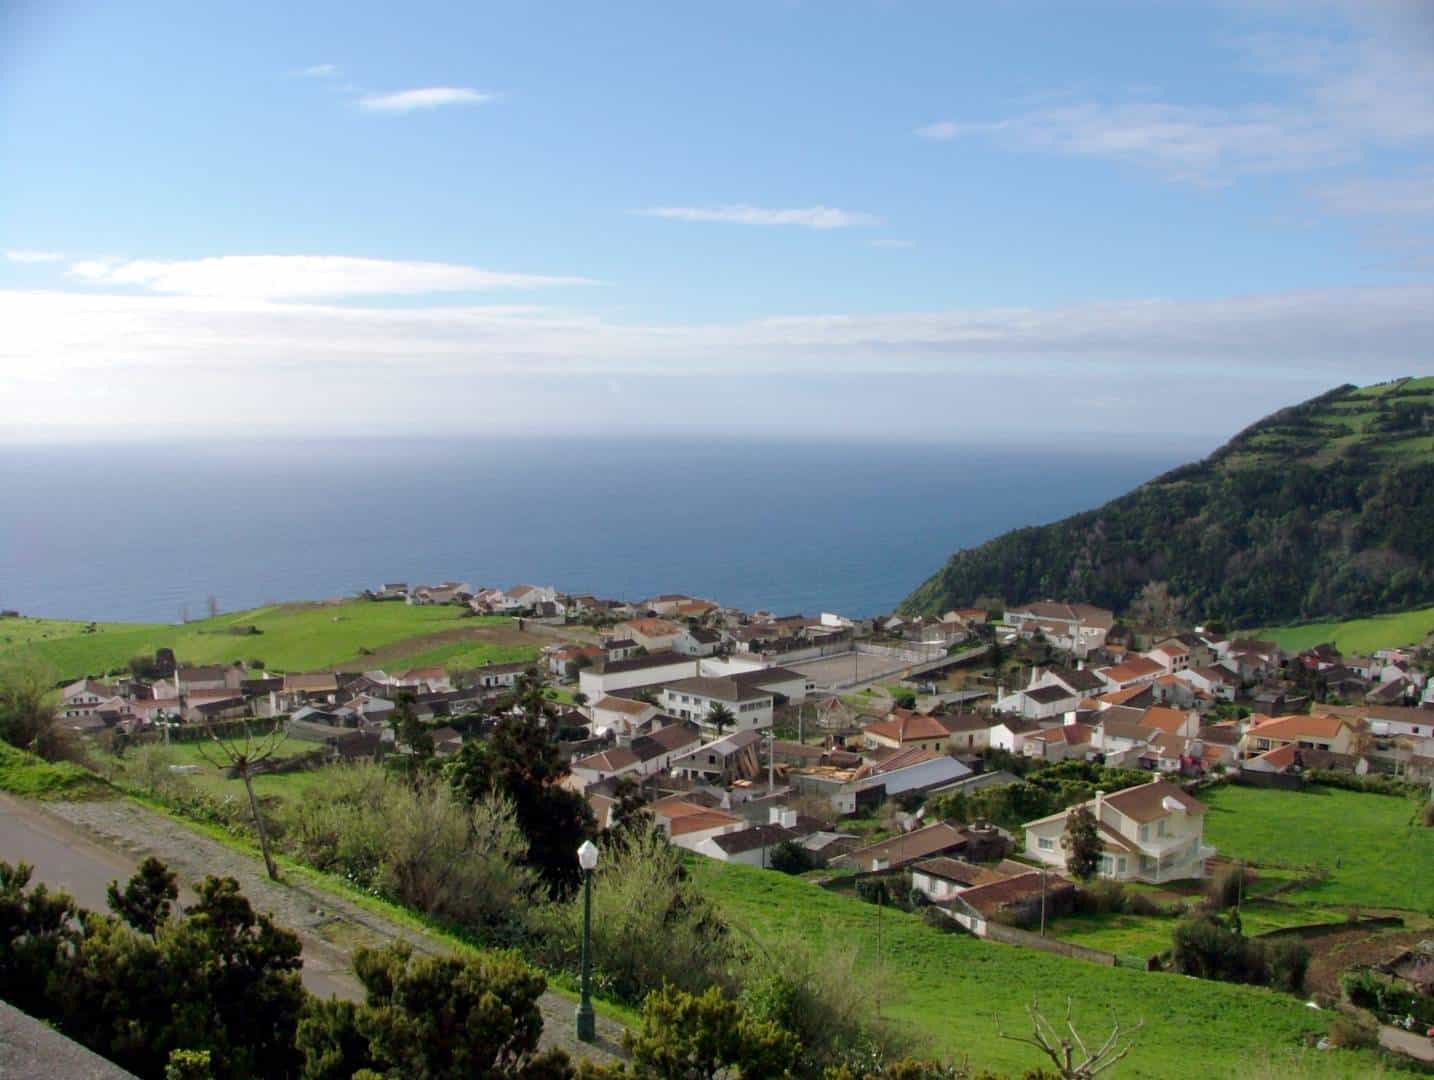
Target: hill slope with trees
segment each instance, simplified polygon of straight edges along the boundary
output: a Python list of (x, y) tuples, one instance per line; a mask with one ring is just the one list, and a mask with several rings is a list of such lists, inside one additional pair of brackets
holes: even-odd
[(903, 602), (903, 612), (934, 614), (996, 596), (1011, 604), (1047, 597), (1089, 602), (1125, 613), (1150, 583), (1162, 583), (1188, 617), (1250, 627), (1319, 618), (1360, 616), (1434, 602), (1434, 376), (1360, 388), (1347, 384), (1254, 423), (1204, 460), (1177, 468), (1100, 507), (1051, 524), (1018, 529), (956, 554)]

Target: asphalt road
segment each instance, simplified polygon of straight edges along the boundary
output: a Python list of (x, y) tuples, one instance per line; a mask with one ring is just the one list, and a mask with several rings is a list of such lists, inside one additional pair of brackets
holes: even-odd
[[(11, 863), (26, 862), (35, 869), (31, 880), (68, 893), (84, 908), (106, 912), (106, 893), (110, 881), (129, 879), (143, 857), (99, 844), (69, 824), (26, 802), (0, 793), (0, 859)], [(347, 961), (323, 940), (299, 930), (304, 949), (302, 974), (304, 985), (317, 996), (362, 1000), (361, 989), (349, 970)], [(192, 903), (195, 895), (187, 888), (181, 887), (180, 903)]]

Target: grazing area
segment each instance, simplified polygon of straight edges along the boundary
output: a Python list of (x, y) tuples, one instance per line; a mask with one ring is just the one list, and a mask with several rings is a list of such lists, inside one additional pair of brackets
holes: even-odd
[(1369, 654), (1381, 649), (1402, 647), (1420, 643), (1434, 631), (1434, 607), (1424, 607), (1415, 610), (1336, 622), (1330, 621), (1271, 628), (1258, 632), (1257, 636), (1276, 641), (1285, 651), (1298, 652), (1332, 641), (1343, 654)]
[[(1369, 1056), (1342, 1052), (1315, 1054), (1304, 1047), (1305, 1040), (1324, 1031), (1328, 1020), (1296, 998), (1273, 991), (1096, 965), (938, 930), (917, 917), (828, 892), (813, 884), (762, 870), (698, 859), (689, 867), (700, 889), (735, 926), (771, 940), (792, 934), (811, 942), (840, 939), (860, 949), (860, 969), (883, 985), (881, 1011), (944, 1056), (967, 1056), (976, 1066), (1015, 1073), (1038, 1064), (1026, 1049), (997, 1035), (991, 1014), (999, 1016), (1005, 1030), (1020, 1030), (1025, 1008), (1035, 997), (1053, 1008), (1070, 995), (1076, 1002), (1076, 1022), (1090, 1032), (1107, 1028), (1112, 1009), (1125, 1023), (1145, 1022), (1135, 1049), (1119, 1071), (1120, 1076), (1212, 1078), (1237, 1076), (1368, 1075), (1373, 1063)], [(878, 921), (883, 948), (877, 953)]]
[(379, 664), (476, 666), (483, 663), (524, 660), (536, 656), (539, 640), (519, 633), (506, 616), (464, 617), (462, 609), (449, 605), (413, 605), (355, 600), (335, 603), (291, 603), (246, 610), (182, 624), (88, 623), (8, 617), (0, 620), (0, 657), (34, 658), (46, 664), (60, 680), (121, 670), (133, 656), (151, 656), (160, 647), (172, 648), (182, 663), (200, 664), (260, 661), (274, 671), (298, 671), (325, 667), (368, 668)]
[(1205, 823), (1205, 839), (1227, 857), (1247, 860), (1257, 865), (1310, 871), (1321, 880), (1311, 880), (1283, 896), (1290, 901), (1434, 913), (1434, 831), (1418, 824), (1419, 803), (1407, 798), (1317, 787), (1295, 792), (1226, 785), (1201, 793), (1209, 808)]
[(86, 769), (69, 762), (48, 762), (30, 753), (0, 741), (0, 790), (28, 798), (73, 800), (91, 797), (106, 792), (107, 786)]

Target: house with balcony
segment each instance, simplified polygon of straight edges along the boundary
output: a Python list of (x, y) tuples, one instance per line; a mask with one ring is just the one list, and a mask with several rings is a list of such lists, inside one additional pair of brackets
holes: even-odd
[[(1215, 849), (1202, 841), (1205, 805), (1184, 792), (1179, 786), (1163, 779), (1107, 795), (1099, 791), (1083, 805), (1094, 815), (1103, 847), (1098, 875), (1113, 880), (1158, 883), (1205, 877), (1206, 861), (1215, 855)], [(1071, 807), (1058, 813), (1024, 824), (1026, 855), (1060, 871), (1066, 870), (1066, 852), (1062, 844)]]

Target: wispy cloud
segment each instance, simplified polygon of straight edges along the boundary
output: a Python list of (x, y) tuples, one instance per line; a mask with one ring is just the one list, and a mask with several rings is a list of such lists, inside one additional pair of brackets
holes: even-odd
[(1149, 100), (1096, 99), (1038, 104), (993, 120), (943, 119), (914, 129), (917, 137), (940, 141), (978, 137), (1013, 150), (1105, 159), (1152, 169), (1175, 181), (1208, 185), (1230, 183), (1244, 175), (1301, 172), (1358, 162), (1380, 147), (1414, 148), (1434, 138), (1434, 37), (1429, 32), (1427, 4), (1352, 4), (1342, 9), (1351, 18), (1346, 37), (1272, 33), (1248, 36), (1231, 41), (1239, 65), (1284, 83), (1284, 93), (1263, 101), (1239, 105)]
[(359, 106), (365, 110), (390, 113), (407, 113), (417, 110), (459, 105), (477, 105), (488, 104), (500, 99), (501, 95), (463, 87), (427, 87), (380, 94), (370, 94), (359, 99)]
[(1323, 204), (1335, 211), (1352, 214), (1373, 214), (1403, 216), (1434, 214), (1434, 165), (1412, 175), (1358, 178), (1319, 188), (1315, 194)]
[(60, 369), (166, 365), (233, 366), (240, 369), (400, 366), (413, 371), (459, 369), (473, 375), (522, 372), (705, 373), (740, 377), (758, 370), (805, 374), (979, 371), (998, 364), (1013, 372), (1066, 370), (1076, 378), (1093, 362), (1144, 374), (1155, 366), (1208, 374), (1212, 364), (1226, 370), (1351, 374), (1356, 370), (1419, 369), (1434, 352), (1434, 282), (1399, 286), (1243, 295), (1209, 300), (1135, 300), (1050, 307), (971, 308), (868, 315), (836, 314), (777, 317), (730, 323), (650, 324), (613, 322), (595, 315), (530, 307), (461, 305), (393, 307), (277, 302), (243, 291), (193, 288), (180, 295), (0, 290), (0, 375), (20, 373), (42, 362)]
[(766, 208), (743, 204), (709, 207), (654, 207), (636, 211), (641, 215), (674, 220), (762, 226), (794, 226), (820, 230), (879, 225), (883, 220), (875, 215), (823, 206), (800, 208)]
[(596, 284), (593, 279), (573, 276), (554, 276), (491, 271), (457, 264), (372, 259), (341, 256), (221, 256), (192, 260), (120, 260), (76, 262), (68, 270), (72, 278), (95, 284), (137, 286), (161, 294), (255, 300), (332, 298), (371, 295), (410, 295)]
[(337, 78), (340, 74), (340, 70), (337, 65), (330, 63), (322, 63), (297, 70), (294, 74), (303, 78), (324, 79)]
[(3, 255), (8, 261), (17, 263), (30, 264), (50, 263), (63, 261), (65, 257), (61, 252), (38, 250), (6, 250)]

